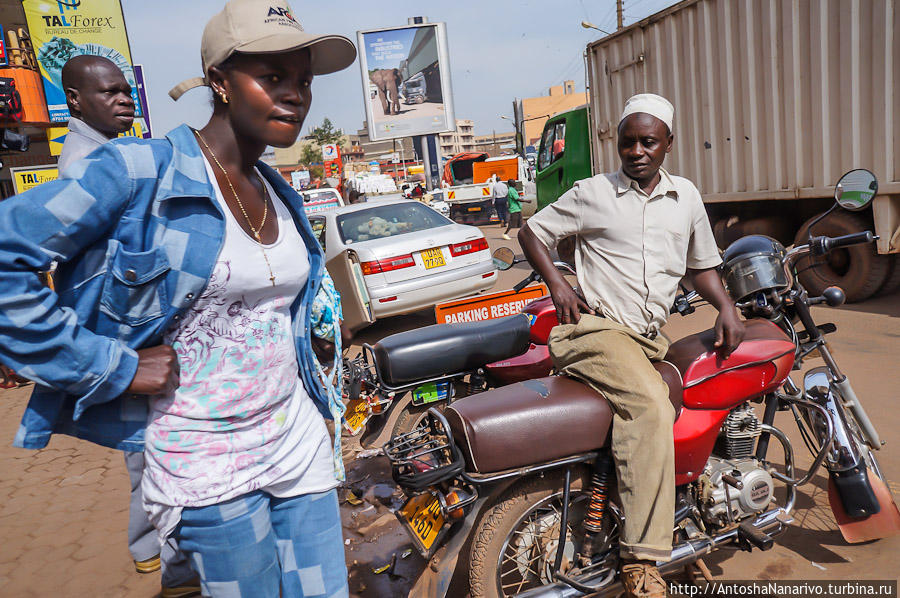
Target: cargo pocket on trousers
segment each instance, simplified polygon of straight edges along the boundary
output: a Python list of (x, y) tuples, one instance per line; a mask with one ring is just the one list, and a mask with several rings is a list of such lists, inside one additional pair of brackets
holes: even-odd
[(163, 315), (168, 300), (165, 285), (165, 274), (171, 269), (165, 253), (161, 247), (145, 252), (131, 252), (124, 249), (118, 241), (112, 240), (110, 244), (110, 256), (100, 303), (100, 311), (115, 320), (131, 326), (137, 326)]

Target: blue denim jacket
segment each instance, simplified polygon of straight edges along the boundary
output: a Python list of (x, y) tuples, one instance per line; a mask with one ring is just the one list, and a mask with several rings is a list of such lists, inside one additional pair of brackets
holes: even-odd
[[(189, 126), (180, 126), (162, 140), (117, 139), (102, 146), (83, 159), (72, 164), (62, 178), (0, 202), (0, 361), (37, 384), (14, 440), (15, 447), (44, 448), (52, 433), (64, 433), (120, 450), (142, 451), (147, 412), (146, 398), (124, 394), (138, 368), (136, 349), (159, 344), (166, 329), (178, 320), (205, 289), (224, 240), (224, 215), (216, 202), (199, 147)], [(324, 416), (332, 419), (335, 390), (323, 388), (311, 343), (310, 309), (324, 277), (324, 257), (304, 213), (301, 197), (274, 171), (260, 162), (257, 166), (289, 209), (308, 250), (311, 268), (308, 282), (291, 308), (301, 380)], [(59, 261), (55, 293), (42, 285), (34, 272), (48, 269), (53, 260)]]

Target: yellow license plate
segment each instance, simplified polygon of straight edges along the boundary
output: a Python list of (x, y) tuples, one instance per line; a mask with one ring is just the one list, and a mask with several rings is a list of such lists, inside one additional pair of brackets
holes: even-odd
[(358, 434), (364, 427), (370, 416), (370, 411), (367, 403), (365, 399), (356, 399), (349, 402), (346, 408), (344, 425), (351, 436)]
[(468, 210), (466, 211), (472, 212), (477, 211), (481, 211), (482, 208), (480, 207), (471, 207), (466, 209)]
[(421, 257), (425, 268), (430, 269), (446, 265), (443, 254), (440, 248), (432, 249), (421, 251)]
[(437, 495), (429, 491), (415, 496), (408, 500), (399, 512), (399, 518), (408, 528), (417, 542), (426, 552), (430, 550), (443, 527), (444, 521), (440, 501)]

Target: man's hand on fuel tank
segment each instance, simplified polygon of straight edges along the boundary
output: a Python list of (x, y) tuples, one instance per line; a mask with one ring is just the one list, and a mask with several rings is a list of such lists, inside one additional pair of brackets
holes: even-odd
[(715, 325), (715, 329), (716, 339), (713, 346), (720, 350), (723, 359), (727, 359), (734, 351), (743, 340), (745, 335), (745, 327), (743, 322), (741, 321), (735, 308), (726, 308), (719, 312)]

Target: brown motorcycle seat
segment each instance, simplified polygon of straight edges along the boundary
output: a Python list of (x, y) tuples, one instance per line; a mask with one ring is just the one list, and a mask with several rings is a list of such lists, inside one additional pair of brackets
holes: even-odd
[[(551, 376), (517, 383), (459, 399), (448, 407), (445, 414), (455, 440), (461, 449), (469, 471), (484, 474), (547, 462), (608, 446), (613, 413), (605, 397), (587, 385), (573, 379), (561, 376)], [(677, 414), (681, 407), (681, 379), (673, 365), (663, 362), (655, 365), (669, 386), (670, 397)]]

